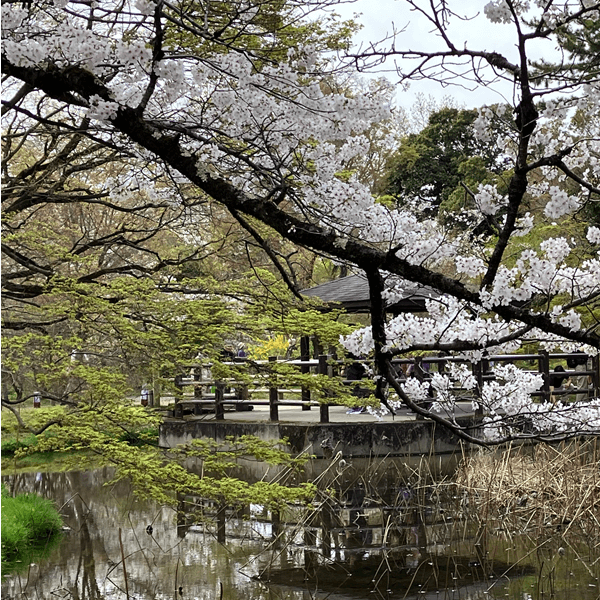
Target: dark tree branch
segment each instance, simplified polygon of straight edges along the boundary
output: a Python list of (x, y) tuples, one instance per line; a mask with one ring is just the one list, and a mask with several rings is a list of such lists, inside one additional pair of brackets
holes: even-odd
[[(222, 178), (199, 174), (195, 158), (187, 154), (176, 137), (161, 135), (130, 108), (120, 107), (112, 123), (116, 129), (184, 175), (200, 189), (230, 210), (236, 210), (258, 219), (280, 233), (283, 237), (300, 245), (323, 252), (342, 260), (386, 270), (411, 281), (434, 287), (457, 298), (482, 306), (480, 295), (453, 279), (397, 257), (394, 252), (386, 252), (364, 242), (350, 238), (341, 239), (335, 232), (301, 218), (269, 201), (249, 196)], [(2, 72), (42, 89), (46, 94), (57, 99), (64, 98), (65, 90), (75, 90), (82, 95), (90, 96), (95, 94), (108, 100), (110, 95), (103, 83), (86, 71), (73, 67), (64, 70), (50, 64), (44, 69), (12, 65), (5, 58), (2, 62)], [(600, 347), (600, 336), (592, 332), (576, 331), (553, 321), (550, 315), (532, 312), (514, 305), (490, 307), (504, 319), (516, 319), (526, 324), (573, 341)], [(500, 247), (493, 255), (494, 261), (488, 270), (490, 274), (496, 269), (502, 256), (527, 184), (525, 173), (518, 169), (511, 181), (509, 214)]]
[(6, 244), (1, 244), (1, 249), (4, 254), (19, 264), (27, 269), (28, 273), (19, 273), (20, 277), (27, 275), (29, 273), (37, 273), (45, 276), (46, 277), (51, 277), (53, 273), (52, 269), (46, 266), (39, 265), (32, 259), (24, 255)]
[(35, 88), (27, 84), (22, 85), (16, 93), (9, 101), (2, 101), (1, 117), (3, 116), (11, 110), (24, 98)]
[(372, 331), (374, 346), (374, 357), (376, 384), (375, 397), (384, 405), (389, 409), (393, 416), (394, 411), (387, 401), (384, 384), (386, 369), (385, 363), (389, 360), (389, 353), (384, 350), (387, 343), (387, 339), (385, 330), (386, 316), (386, 306), (383, 297), (383, 293), (385, 289), (385, 283), (379, 269), (367, 265), (363, 265), (369, 285), (370, 309)]
[(296, 283), (292, 280), (277, 256), (266, 239), (264, 239), (258, 231), (236, 210), (230, 210), (231, 213), (245, 230), (253, 237), (269, 257), (274, 266), (276, 267), (290, 291), (299, 299), (302, 300), (303, 298)]

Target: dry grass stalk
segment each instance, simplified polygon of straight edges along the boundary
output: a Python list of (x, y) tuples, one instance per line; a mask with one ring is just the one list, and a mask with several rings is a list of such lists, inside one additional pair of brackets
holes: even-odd
[(510, 447), (500, 452), (482, 452), (465, 459), (456, 480), (459, 492), (468, 496), (470, 505), (481, 520), (501, 522), (509, 531), (525, 533), (544, 528), (558, 528), (566, 532), (576, 525), (579, 531), (592, 535), (600, 536), (600, 449), (597, 439), (584, 441), (573, 441), (567, 444)]

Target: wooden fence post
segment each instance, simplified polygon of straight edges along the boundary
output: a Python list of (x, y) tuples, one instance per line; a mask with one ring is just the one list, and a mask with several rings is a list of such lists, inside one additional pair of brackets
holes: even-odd
[(182, 380), (183, 376), (180, 374), (176, 375), (174, 380), (175, 392), (175, 403), (174, 416), (177, 418), (183, 418), (183, 407), (181, 403), (183, 399), (183, 385)]
[(550, 364), (548, 351), (544, 350), (539, 351), (538, 365), (538, 369), (541, 374), (543, 374), (543, 386), (542, 384), (543, 397), (542, 395), (543, 400), (547, 402), (551, 400), (550, 382)]
[(160, 381), (158, 377), (154, 371), (153, 371), (152, 375), (152, 379), (151, 388), (152, 393), (149, 398), (149, 406), (153, 407), (158, 405), (160, 408), (161, 402), (161, 386)]
[(235, 405), (235, 410), (239, 412), (249, 410), (249, 405), (248, 401), (250, 396), (249, 395), (249, 390), (247, 384), (243, 384), (235, 389), (236, 398), (239, 402)]
[(600, 397), (600, 354), (596, 354), (595, 356), (592, 356), (592, 385), (591, 385), (593, 397), (596, 398)]
[(484, 377), (489, 370), (489, 361), (487, 358), (483, 358), (476, 363), (473, 363), (472, 367), (473, 373), (477, 380), (476, 393), (477, 397), (479, 400), (477, 408), (475, 412), (475, 416), (483, 416), (483, 407), (481, 400), (484, 382)]
[[(301, 361), (310, 361), (310, 339), (306, 336), (302, 336), (300, 342), (300, 355)], [(311, 410), (310, 401), (311, 399), (310, 390), (307, 386), (302, 386), (301, 391), (302, 410), (305, 411)], [(303, 374), (307, 374), (310, 373), (310, 366), (307, 364), (302, 364), (299, 371)]]
[[(194, 382), (201, 382), (202, 378), (202, 371), (201, 367), (195, 366), (193, 369), (193, 378)], [(202, 393), (202, 385), (197, 383), (194, 386), (194, 398), (198, 398), (201, 399), (203, 394)]]
[[(278, 421), (278, 390), (277, 386), (276, 377), (273, 373), (270, 376), (271, 381), (269, 389), (269, 397), (270, 417), (270, 421)], [(278, 357), (269, 357), (269, 363), (276, 363)]]
[[(477, 362), (472, 364), (472, 373), (476, 380), (475, 395), (477, 400), (481, 400), (482, 391), (483, 385), (483, 377), (481, 360)], [(483, 415), (483, 407), (479, 401), (475, 413), (477, 417)]]
[[(446, 369), (447, 363), (445, 360), (441, 360), (440, 362), (439, 360), (437, 367), (438, 373), (442, 374), (446, 374)], [(439, 358), (443, 358), (447, 357), (445, 352), (441, 352), (437, 354)]]
[(222, 382), (216, 382), (215, 389), (215, 420), (224, 420), (224, 407), (223, 402), (224, 398), (225, 384)]
[[(328, 355), (320, 355), (318, 361), (318, 374), (324, 375), (328, 374)], [(329, 423), (329, 407), (327, 403), (321, 401), (320, 408), (320, 423)]]
[(482, 379), (484, 380), (486, 376), (490, 374), (490, 363), (488, 358), (484, 357), (481, 361), (482, 371)]

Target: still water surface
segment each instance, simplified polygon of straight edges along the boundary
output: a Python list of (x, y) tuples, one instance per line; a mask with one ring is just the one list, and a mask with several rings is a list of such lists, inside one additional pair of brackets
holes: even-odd
[[(214, 524), (193, 524), (193, 519), (178, 517), (175, 510), (135, 499), (126, 483), (105, 486), (111, 475), (109, 468), (85, 472), (21, 474), (1, 478), (14, 493), (34, 491), (53, 500), (59, 506), (66, 526), (62, 541), (49, 559), (25, 567), (21, 573), (2, 578), (2, 599), (145, 600), (315, 600), (432, 599), (598, 600), (598, 561), (590, 559), (588, 549), (563, 544), (560, 536), (543, 541), (525, 540), (523, 545), (500, 538), (483, 542), (452, 511), (460, 511), (460, 501), (448, 510), (432, 508), (416, 511), (408, 488), (396, 490), (397, 506), (381, 505), (381, 498), (369, 498), (368, 489), (346, 490), (344, 503), (333, 510), (325, 504), (310, 517), (274, 515), (254, 505), (221, 521), (220, 537), (225, 536), (225, 543), (218, 542), (219, 527)], [(511, 569), (507, 556), (519, 564)]]

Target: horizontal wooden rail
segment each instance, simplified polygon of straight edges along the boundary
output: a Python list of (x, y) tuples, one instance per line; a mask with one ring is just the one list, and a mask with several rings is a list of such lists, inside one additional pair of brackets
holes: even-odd
[[(278, 363), (297, 367), (300, 373), (315, 373), (332, 376), (351, 361), (338, 359), (329, 355), (320, 355), (318, 359), (268, 360), (255, 361), (245, 358), (237, 358), (219, 364), (244, 368), (248, 375), (254, 369), (262, 372), (263, 377), (270, 382), (266, 385), (262, 378), (250, 385), (234, 378), (217, 381), (210, 378), (211, 362), (186, 364), (187, 373), (182, 373), (173, 379), (175, 387), (175, 416), (183, 417), (183, 406), (192, 407), (194, 414), (199, 414), (204, 408), (213, 405), (216, 419), (224, 419), (225, 407), (233, 407), (237, 410), (251, 410), (252, 405), (270, 407), (270, 421), (279, 420), (278, 406), (300, 406), (304, 411), (319, 406), (321, 424), (329, 422), (329, 406), (337, 404), (332, 397), (331, 402), (313, 401), (308, 388), (303, 387), (291, 388), (278, 386), (277, 374), (268, 369)], [(423, 381), (430, 379), (435, 372), (444, 373), (447, 363), (469, 364), (477, 381), (476, 398), (485, 382), (496, 380), (495, 364), (528, 362), (533, 367), (530, 371), (543, 374), (543, 386), (531, 395), (550, 401), (551, 393), (551, 377), (554, 373), (550, 367), (551, 362), (564, 361), (573, 358), (589, 357), (580, 353), (553, 353), (541, 352), (536, 354), (491, 355), (484, 357), (481, 361), (473, 363), (463, 356), (425, 356), (410, 358), (394, 358), (391, 363), (397, 366), (400, 383), (405, 382), (407, 377), (414, 376)], [(572, 395), (578, 398), (583, 395), (590, 397), (600, 397), (600, 361), (597, 355), (591, 358), (591, 369), (588, 360), (584, 369), (570, 368), (560, 372), (563, 376), (575, 378), (588, 377), (589, 385), (568, 391), (558, 388), (555, 395), (560, 396)], [(357, 385), (360, 380), (340, 379), (346, 386)], [(193, 387), (194, 395), (191, 399), (183, 394), (186, 387)], [(405, 374), (403, 367), (413, 367), (413, 374)], [(367, 365), (373, 361), (357, 360)], [(297, 398), (284, 398), (292, 394)], [(455, 391), (460, 392), (458, 386)]]

